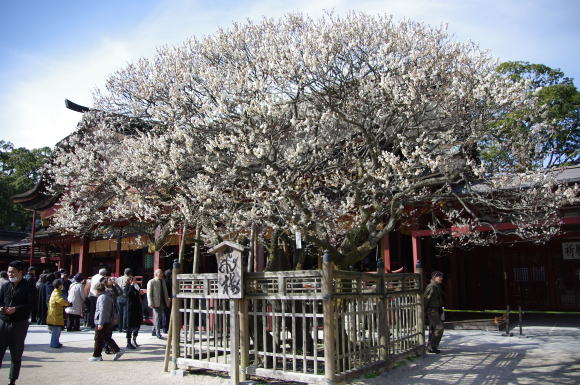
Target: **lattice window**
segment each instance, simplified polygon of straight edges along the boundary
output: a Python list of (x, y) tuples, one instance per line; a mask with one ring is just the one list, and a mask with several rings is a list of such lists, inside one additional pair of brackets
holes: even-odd
[(513, 268), (514, 280), (516, 282), (528, 282), (529, 280), (528, 268)]

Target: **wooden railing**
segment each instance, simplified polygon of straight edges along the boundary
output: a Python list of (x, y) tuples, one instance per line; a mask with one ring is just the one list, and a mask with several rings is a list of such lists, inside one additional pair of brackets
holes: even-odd
[[(244, 277), (244, 296), (239, 305), (240, 341), (240, 369), (242, 376), (249, 374), (278, 379), (311, 383), (335, 383), (347, 381), (368, 371), (377, 371), (387, 368), (404, 355), (424, 353), (424, 328), (419, 276), (415, 274), (373, 274), (333, 270), (330, 264), (325, 264), (324, 270), (248, 273)], [(180, 335), (180, 356), (177, 363), (181, 366), (229, 371), (232, 357), (230, 347), (231, 300), (217, 298), (217, 274), (179, 274), (177, 278), (179, 288), (177, 297), (181, 302), (180, 309), (183, 319)]]

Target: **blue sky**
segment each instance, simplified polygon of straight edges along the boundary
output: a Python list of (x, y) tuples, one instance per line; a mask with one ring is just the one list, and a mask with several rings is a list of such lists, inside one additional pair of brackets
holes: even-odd
[(154, 55), (157, 46), (177, 44), (191, 36), (208, 34), (235, 21), (265, 17), (278, 17), (288, 12), (299, 11), (315, 17), (329, 9), (340, 15), (354, 9), (371, 13), (388, 13), (399, 19), (408, 18), (436, 25), (445, 23), (458, 40), (472, 40), (501, 60), (524, 60), (560, 68), (580, 86), (580, 0), (304, 0), (284, 1), (262, 0), (198, 0), (107, 0), (95, 1), (25, 0), (15, 1), (5, 0), (0, 2), (0, 138), (28, 148), (51, 146), (74, 130), (80, 115), (64, 108), (64, 98), (90, 106), (92, 90), (103, 85), (108, 74), (134, 60)]

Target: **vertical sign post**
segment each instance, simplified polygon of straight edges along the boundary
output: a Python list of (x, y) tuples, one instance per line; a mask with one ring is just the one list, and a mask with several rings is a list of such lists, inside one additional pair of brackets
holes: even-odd
[(230, 299), (230, 309), (231, 365), (230, 376), (232, 385), (239, 385), (240, 381), (240, 325), (238, 315), (240, 307), (240, 301), (243, 297), (243, 265), (242, 254), (244, 247), (236, 243), (224, 241), (208, 251), (216, 254), (218, 269), (218, 299)]

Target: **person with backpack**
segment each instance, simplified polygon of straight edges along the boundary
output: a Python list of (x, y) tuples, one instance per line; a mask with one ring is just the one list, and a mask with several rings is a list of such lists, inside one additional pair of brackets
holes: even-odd
[(117, 360), (125, 353), (118, 346), (112, 337), (113, 328), (119, 323), (119, 314), (116, 303), (109, 292), (107, 292), (104, 284), (100, 282), (94, 286), (94, 291), (97, 296), (97, 300), (95, 306), (94, 325), (95, 323), (95, 339), (93, 355), (89, 359), (89, 361), (102, 361), (102, 352), (106, 343), (114, 354), (113, 360)]

